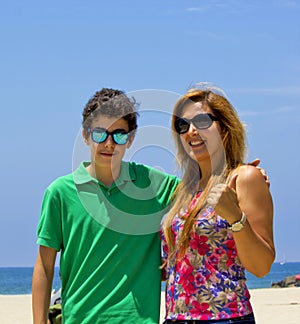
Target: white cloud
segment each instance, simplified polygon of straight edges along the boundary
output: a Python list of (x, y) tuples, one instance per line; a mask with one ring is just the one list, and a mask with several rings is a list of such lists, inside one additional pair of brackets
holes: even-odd
[(293, 86), (289, 87), (271, 88), (244, 88), (236, 89), (232, 89), (229, 91), (233, 93), (246, 94), (255, 94), (274, 95), (296, 95), (296, 96), (300, 95), (300, 86)]
[(282, 0), (278, 1), (279, 6), (289, 8), (295, 9), (299, 9), (300, 8), (300, 4), (299, 1), (295, 0)]
[(240, 111), (238, 112), (239, 116), (243, 117), (248, 116), (257, 116), (266, 114), (266, 112), (260, 111)]
[(207, 8), (207, 6), (204, 6), (200, 7), (191, 7), (186, 9), (186, 11), (195, 12), (205, 11)]
[(209, 31), (201, 30), (197, 31), (194, 30), (186, 32), (192, 37), (197, 37), (213, 39), (222, 40), (228, 40), (231, 38), (227, 35), (219, 34)]
[(201, 4), (193, 7), (190, 7), (186, 8), (186, 11), (193, 12), (202, 12), (210, 10), (222, 9), (224, 11), (225, 8), (227, 12), (235, 13), (241, 11), (239, 10), (244, 10), (253, 6), (254, 5), (248, 2), (247, 4), (244, 0), (241, 4), (241, 1), (237, 0), (230, 0), (226, 1), (216, 0), (211, 0), (209, 1), (201, 1)]
[(283, 106), (278, 108), (274, 110), (274, 113), (284, 113), (291, 112), (295, 110), (295, 107), (294, 106), (290, 106), (286, 105), (288, 106)]
[[(255, 10), (260, 6), (260, 1), (251, 1), (245, 2), (247, 1), (233, 0), (224, 1), (216, 0), (205, 1), (199, 1), (199, 5), (198, 5), (184, 9), (189, 12), (199, 13), (204, 11), (220, 9), (220, 8), (224, 11), (226, 8), (227, 13), (237, 13), (241, 11), (248, 11), (252, 9)], [(296, 9), (300, 9), (300, 4), (299, 0), (275, 0), (270, 2), (269, 6), (278, 6), (283, 8)]]
[(222, 1), (217, 1), (219, 0), (213, 1), (213, 0), (211, 1), (202, 1), (200, 5), (194, 7), (190, 7), (186, 9), (186, 11), (193, 12), (201, 12), (212, 9), (220, 8), (224, 8), (228, 5)]
[(288, 105), (286, 106), (278, 107), (271, 110), (262, 109), (260, 110), (243, 111), (239, 111), (239, 116), (243, 117), (248, 116), (257, 116), (268, 115), (273, 114), (271, 115), (280, 114), (284, 114), (292, 112), (296, 110), (296, 107), (294, 106), (288, 106)]

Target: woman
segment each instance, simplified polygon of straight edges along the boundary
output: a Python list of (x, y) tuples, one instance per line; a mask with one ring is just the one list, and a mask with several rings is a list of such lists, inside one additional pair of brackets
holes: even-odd
[(275, 257), (275, 250), (273, 240), (273, 205), (268, 186), (259, 170), (251, 165), (244, 165), (245, 141), (245, 130), (233, 107), (225, 97), (210, 89), (192, 89), (177, 101), (173, 111), (172, 124), (177, 151), (177, 159), (183, 170), (182, 180), (174, 193), (175, 199), (172, 208), (163, 222), (162, 231), (163, 260), (167, 278), (166, 295), (166, 323), (255, 323), (250, 297), (246, 284), (245, 269), (258, 277), (263, 277), (269, 272)]

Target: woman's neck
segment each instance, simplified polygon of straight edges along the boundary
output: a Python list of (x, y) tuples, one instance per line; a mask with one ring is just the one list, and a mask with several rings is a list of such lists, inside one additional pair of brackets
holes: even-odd
[(212, 165), (210, 160), (207, 160), (199, 162), (200, 174), (201, 176), (199, 182), (199, 190), (204, 190), (208, 183), (212, 175), (222, 174), (224, 167), (223, 163), (220, 163), (217, 167), (216, 165)]
[(199, 168), (200, 176), (198, 188), (200, 190), (204, 190), (211, 176), (211, 165), (210, 161), (206, 160), (207, 161), (203, 161), (199, 162)]

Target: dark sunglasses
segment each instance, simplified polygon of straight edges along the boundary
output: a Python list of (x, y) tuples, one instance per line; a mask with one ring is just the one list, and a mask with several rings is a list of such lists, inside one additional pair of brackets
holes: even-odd
[(87, 132), (91, 133), (92, 140), (96, 143), (102, 143), (106, 141), (109, 135), (111, 135), (113, 140), (115, 144), (122, 145), (123, 145), (127, 143), (129, 138), (129, 134), (126, 130), (122, 129), (117, 129), (111, 132), (110, 132), (103, 128), (89, 128)]
[(199, 114), (195, 116), (191, 119), (176, 117), (174, 124), (175, 129), (178, 134), (183, 134), (187, 132), (189, 130), (191, 123), (198, 129), (206, 129), (210, 127), (213, 123), (213, 121), (217, 121), (219, 119), (218, 118), (209, 113), (207, 114)]

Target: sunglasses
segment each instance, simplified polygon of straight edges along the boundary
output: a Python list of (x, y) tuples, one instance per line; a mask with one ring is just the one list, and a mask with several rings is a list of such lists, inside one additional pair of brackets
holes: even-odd
[(92, 140), (96, 143), (102, 143), (106, 141), (109, 135), (111, 135), (113, 140), (115, 144), (119, 145), (123, 145), (127, 143), (129, 138), (129, 134), (126, 130), (122, 129), (117, 129), (111, 132), (110, 132), (103, 128), (89, 128), (87, 132), (91, 133)]
[(187, 133), (189, 129), (191, 124), (192, 124), (198, 129), (206, 129), (210, 127), (213, 123), (213, 121), (217, 121), (219, 119), (218, 118), (209, 113), (207, 114), (199, 114), (195, 116), (191, 119), (176, 117), (174, 124), (175, 129), (178, 134), (182, 134)]

